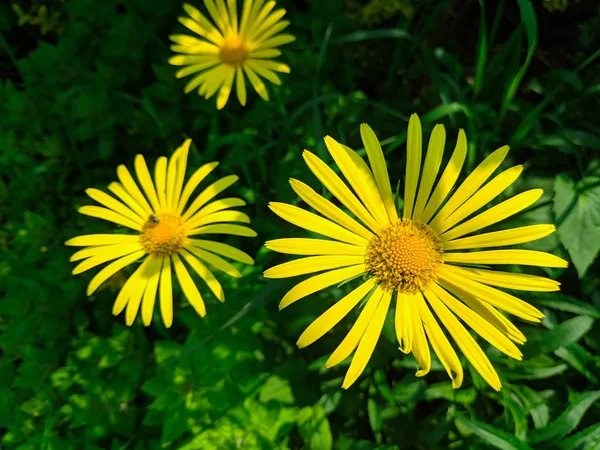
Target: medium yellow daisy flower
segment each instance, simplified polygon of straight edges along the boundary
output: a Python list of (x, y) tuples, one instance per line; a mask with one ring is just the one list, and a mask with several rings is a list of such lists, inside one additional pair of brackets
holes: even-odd
[(260, 77), (264, 78), (279, 86), (282, 82), (275, 72), (290, 73), (289, 65), (271, 60), (281, 55), (277, 47), (294, 41), (295, 37), (289, 34), (278, 34), (289, 25), (289, 21), (281, 20), (286, 11), (282, 9), (273, 10), (276, 1), (252, 0), (244, 0), (240, 19), (238, 22), (237, 0), (203, 0), (214, 24), (210, 22), (199, 10), (188, 4), (182, 5), (190, 17), (180, 17), (179, 22), (202, 38), (185, 35), (173, 35), (169, 37), (175, 43), (170, 49), (179, 54), (170, 58), (169, 63), (176, 66), (186, 66), (176, 73), (177, 79), (198, 73), (185, 87), (185, 94), (198, 88), (198, 94), (208, 99), (217, 93), (217, 108), (221, 109), (226, 105), (234, 83), (239, 102), (245, 106), (247, 98), (245, 76), (255, 90), (264, 100), (269, 100), (268, 92)]
[(501, 383), (495, 369), (462, 322), (503, 353), (520, 360), (523, 356), (515, 344), (523, 344), (526, 338), (499, 310), (533, 322), (539, 322), (543, 315), (540, 311), (514, 296), (495, 288), (530, 291), (557, 291), (560, 283), (544, 277), (484, 269), (482, 265), (520, 264), (533, 266), (566, 267), (567, 261), (548, 253), (519, 249), (465, 251), (472, 249), (510, 246), (542, 238), (556, 230), (552, 224), (536, 225), (474, 234), (531, 206), (543, 194), (541, 189), (529, 190), (478, 213), (515, 181), (523, 169), (522, 165), (509, 168), (488, 181), (507, 155), (508, 147), (504, 146), (487, 157), (450, 196), (465, 160), (467, 146), (465, 134), (460, 130), (456, 147), (443, 173), (438, 178), (445, 142), (445, 128), (438, 124), (432, 132), (422, 168), (422, 140), (420, 120), (413, 114), (408, 129), (406, 178), (403, 211), (397, 211), (381, 147), (373, 131), (366, 123), (361, 126), (361, 135), (371, 169), (357, 153), (329, 137), (325, 138), (326, 147), (348, 183), (343, 181), (328, 165), (309, 151), (302, 154), (310, 170), (346, 210), (340, 208), (298, 180), (290, 180), (291, 186), (301, 199), (324, 217), (292, 205), (273, 202), (269, 207), (283, 219), (305, 229), (332, 239), (288, 238), (269, 241), (265, 244), (271, 250), (287, 254), (308, 256), (267, 269), (264, 277), (281, 278), (323, 272), (297, 284), (281, 300), (280, 309), (323, 289), (362, 275), (362, 283), (313, 322), (298, 339), (299, 348), (312, 344), (339, 322), (365, 298), (364, 306), (351, 330), (326, 362), (327, 368), (336, 365), (355, 352), (343, 383), (343, 389), (352, 385), (364, 370), (375, 348), (393, 297), (395, 301), (395, 330), (402, 352), (414, 354), (418, 367), (417, 376), (427, 375), (431, 366), (429, 343), (451, 378), (453, 387), (458, 389), (463, 379), (463, 371), (457, 355), (441, 327), (443, 326), (473, 366), (494, 389), (500, 390)]
[(195, 239), (190, 237), (214, 234), (224, 234), (253, 237), (257, 234), (248, 227), (230, 222), (250, 223), (247, 215), (231, 208), (244, 206), (245, 202), (238, 198), (224, 198), (212, 201), (216, 196), (238, 180), (237, 176), (229, 175), (209, 185), (186, 207), (196, 188), (217, 166), (217, 162), (207, 163), (196, 170), (184, 186), (188, 154), (191, 140), (187, 139), (169, 158), (161, 157), (156, 161), (153, 182), (143, 155), (137, 155), (134, 162), (135, 172), (143, 193), (125, 166), (121, 165), (117, 168), (118, 182), (111, 183), (108, 188), (117, 198), (92, 188), (86, 190), (87, 195), (103, 206), (82, 206), (78, 211), (82, 214), (106, 220), (135, 230), (138, 234), (94, 234), (75, 237), (67, 241), (65, 245), (86, 247), (73, 254), (69, 261), (82, 261), (73, 269), (73, 274), (78, 274), (104, 263), (112, 261), (93, 277), (87, 288), (87, 296), (92, 295), (101, 284), (118, 271), (138, 260), (142, 260), (120, 290), (113, 307), (113, 314), (118, 316), (125, 308), (126, 324), (132, 324), (140, 308), (143, 323), (147, 326), (151, 323), (155, 301), (158, 293), (161, 315), (166, 328), (173, 323), (172, 268), (185, 296), (198, 314), (205, 317), (206, 311), (204, 301), (184, 262), (196, 272), (219, 301), (224, 302), (224, 292), (209, 266), (230, 276), (241, 277), (240, 271), (220, 256), (247, 264), (255, 263), (249, 255), (227, 244), (204, 239)]

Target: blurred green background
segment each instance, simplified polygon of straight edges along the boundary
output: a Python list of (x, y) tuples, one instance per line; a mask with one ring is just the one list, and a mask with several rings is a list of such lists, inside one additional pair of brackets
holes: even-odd
[[(233, 100), (218, 114), (213, 100), (183, 94), (184, 84), (166, 62), (170, 55), (168, 35), (182, 30), (175, 18), (184, 13), (178, 0), (3, 0), (0, 13), (0, 448), (79, 450), (106, 449), (537, 449), (588, 450), (600, 448), (600, 303), (597, 255), (600, 245), (600, 7), (596, 1), (538, 0), (473, 1), (373, 0), (280, 1), (298, 41), (284, 47), (282, 60), (293, 68), (280, 88), (270, 85), (271, 101), (266, 104), (253, 92), (245, 109)], [(426, 379), (414, 378), (415, 360), (398, 352), (390, 316), (368, 369), (349, 391), (340, 390), (346, 366), (324, 369), (324, 362), (355, 320), (352, 316), (311, 347), (299, 351), (294, 344), (303, 329), (347, 290), (347, 286), (314, 295), (278, 313), (277, 303), (291, 282), (266, 282), (261, 271), (284, 259), (261, 248), (264, 240), (303, 234), (268, 211), (268, 200), (297, 202), (286, 180), (293, 176), (319, 187), (302, 162), (304, 147), (326, 157), (322, 137), (328, 134), (356, 149), (360, 148), (359, 123), (368, 122), (383, 142), (393, 184), (404, 180), (406, 122), (413, 111), (419, 113), (427, 133), (437, 121), (446, 125), (449, 149), (463, 127), (469, 140), (468, 171), (501, 144), (513, 148), (505, 164), (526, 164), (527, 170), (505, 197), (533, 186), (545, 188), (545, 195), (531, 210), (501, 225), (556, 223), (559, 232), (530, 246), (559, 254), (573, 262), (567, 270), (547, 270), (548, 275), (562, 282), (562, 293), (522, 296), (547, 314), (540, 326), (516, 322), (529, 338), (520, 363), (484, 346), (504, 382), (503, 391), (496, 393), (471, 370), (461, 389), (455, 392), (437, 360)], [(87, 187), (105, 188), (114, 178), (117, 164), (132, 166), (135, 153), (142, 153), (150, 162), (173, 151), (187, 137), (193, 138), (190, 166), (220, 160), (216, 176), (237, 173), (241, 180), (227, 192), (246, 198), (258, 239), (229, 239), (257, 259), (238, 281), (220, 276), (227, 295), (223, 305), (206, 293), (208, 316), (201, 320), (177, 291), (174, 326), (166, 331), (157, 313), (152, 327), (125, 327), (123, 317), (111, 316), (112, 302), (129, 271), (117, 274), (89, 299), (84, 290), (93, 273), (73, 277), (64, 240), (75, 235), (113, 231), (111, 224), (76, 214), (77, 207), (90, 202), (83, 193)]]

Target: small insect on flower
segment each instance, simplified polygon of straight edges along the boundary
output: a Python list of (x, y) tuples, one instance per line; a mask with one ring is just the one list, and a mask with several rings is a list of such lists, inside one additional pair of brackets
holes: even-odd
[(263, 276), (270, 278), (283, 278), (322, 272), (297, 284), (281, 300), (280, 309), (318, 291), (363, 276), (362, 283), (315, 320), (298, 339), (297, 345), (301, 348), (309, 345), (327, 333), (363, 300), (367, 299), (353, 327), (325, 364), (330, 368), (354, 354), (342, 386), (350, 387), (363, 372), (375, 348), (392, 301), (395, 296), (395, 329), (400, 351), (414, 354), (418, 367), (416, 376), (425, 376), (431, 369), (430, 345), (451, 378), (453, 387), (459, 388), (463, 379), (463, 369), (456, 353), (442, 329), (440, 322), (472, 365), (494, 389), (499, 390), (502, 384), (490, 361), (462, 322), (503, 353), (518, 360), (522, 359), (522, 354), (515, 344), (523, 344), (526, 338), (500, 311), (537, 323), (544, 316), (539, 310), (516, 297), (496, 288), (529, 291), (557, 291), (560, 283), (544, 277), (486, 269), (481, 265), (508, 264), (549, 267), (567, 267), (567, 262), (554, 255), (538, 251), (515, 249), (465, 251), (470, 249), (501, 247), (538, 240), (556, 231), (550, 223), (474, 234), (531, 206), (542, 196), (542, 189), (528, 190), (478, 213), (515, 181), (523, 170), (523, 166), (508, 168), (487, 182), (509, 153), (506, 145), (492, 153), (450, 194), (459, 177), (467, 152), (466, 136), (462, 130), (448, 164), (438, 178), (445, 142), (445, 130), (441, 124), (433, 129), (422, 166), (422, 135), (419, 117), (412, 115), (408, 127), (406, 176), (403, 210), (397, 211), (381, 146), (370, 126), (363, 124), (360, 131), (370, 166), (354, 151), (329, 137), (324, 138), (327, 148), (346, 182), (318, 157), (306, 150), (303, 156), (310, 170), (346, 211), (342, 209), (300, 181), (292, 179), (290, 184), (299, 197), (319, 214), (288, 204), (272, 202), (269, 207), (285, 221), (331, 239), (287, 238), (268, 241), (265, 247), (280, 253), (307, 256), (268, 269)]
[(261, 77), (279, 86), (281, 81), (276, 72), (289, 73), (290, 69), (288, 65), (272, 60), (282, 53), (276, 48), (294, 41), (295, 37), (289, 34), (279, 34), (289, 25), (289, 21), (281, 20), (286, 12), (283, 8), (273, 11), (276, 1), (252, 0), (244, 0), (240, 20), (238, 21), (237, 0), (203, 0), (214, 25), (195, 7), (187, 3), (183, 6), (189, 17), (180, 17), (179, 22), (191, 31), (197, 34), (199, 38), (182, 34), (173, 35), (169, 37), (175, 44), (171, 46), (171, 50), (179, 55), (169, 58), (170, 65), (185, 66), (175, 74), (178, 79), (197, 73), (185, 87), (185, 94), (198, 88), (198, 93), (206, 99), (210, 98), (217, 93), (217, 108), (221, 109), (226, 105), (234, 84), (240, 104), (245, 106), (247, 98), (245, 77), (247, 77), (255, 91), (265, 100), (269, 101), (269, 95)]
[(217, 234), (253, 237), (257, 234), (246, 226), (233, 223), (251, 223), (247, 215), (232, 208), (246, 205), (242, 199), (232, 197), (212, 200), (239, 179), (233, 174), (217, 180), (205, 189), (187, 206), (196, 188), (217, 166), (217, 162), (208, 163), (196, 170), (184, 186), (188, 155), (191, 140), (187, 139), (169, 158), (161, 157), (156, 162), (153, 182), (143, 155), (135, 156), (135, 172), (142, 191), (124, 164), (117, 168), (118, 182), (111, 183), (108, 188), (117, 198), (97, 189), (87, 189), (86, 193), (102, 206), (84, 206), (79, 209), (80, 213), (112, 222), (135, 230), (138, 234), (94, 234), (75, 237), (67, 241), (65, 245), (86, 247), (74, 254), (70, 261), (82, 261), (73, 269), (73, 274), (78, 274), (105, 263), (110, 262), (92, 278), (87, 289), (87, 296), (92, 295), (100, 285), (117, 272), (141, 259), (141, 263), (123, 285), (114, 303), (113, 314), (118, 315), (125, 309), (126, 323), (131, 326), (141, 306), (142, 322), (147, 326), (151, 323), (155, 301), (158, 295), (162, 318), (165, 326), (170, 327), (173, 321), (172, 268), (185, 296), (199, 315), (205, 316), (206, 308), (201, 294), (189, 273), (185, 263), (201, 278), (219, 301), (224, 301), (224, 291), (211, 270), (215, 269), (233, 277), (241, 277), (239, 270), (220, 256), (246, 264), (255, 263), (249, 255), (227, 244), (204, 239), (196, 239), (190, 237)]

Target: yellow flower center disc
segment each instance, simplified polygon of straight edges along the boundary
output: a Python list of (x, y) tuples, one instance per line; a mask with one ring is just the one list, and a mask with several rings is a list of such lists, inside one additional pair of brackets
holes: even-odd
[(175, 215), (163, 213), (163, 214), (152, 215), (144, 225), (140, 237), (141, 243), (145, 251), (149, 254), (165, 256), (175, 254), (182, 248), (186, 234), (180, 217)]
[(388, 289), (398, 291), (402, 293), (415, 293), (437, 279), (437, 274), (443, 263), (442, 248), (440, 241), (434, 233), (427, 225), (407, 219), (402, 219), (396, 223), (384, 228), (372, 239), (367, 248), (365, 259), (367, 270), (376, 281)]
[(232, 40), (226, 41), (223, 46), (220, 50), (219, 56), (221, 61), (226, 64), (230, 65), (234, 67), (241, 67), (244, 63), (248, 56), (248, 52), (243, 42), (238, 38)]

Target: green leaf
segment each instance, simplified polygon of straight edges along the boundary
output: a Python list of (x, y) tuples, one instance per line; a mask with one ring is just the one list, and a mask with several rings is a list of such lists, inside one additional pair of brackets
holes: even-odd
[(457, 422), (486, 443), (496, 448), (503, 450), (532, 450), (532, 448), (525, 443), (521, 441), (511, 434), (497, 428), (459, 415), (455, 418)]
[(600, 319), (600, 311), (590, 304), (583, 302), (565, 294), (557, 293), (546, 293), (542, 294), (528, 293), (525, 297), (535, 299), (535, 304), (544, 306), (561, 311), (569, 312), (581, 315), (586, 315), (595, 319)]
[(264, 403), (272, 400), (284, 404), (294, 404), (294, 397), (290, 385), (289, 380), (284, 379), (276, 375), (272, 375), (265, 383), (259, 392), (259, 400)]
[(600, 241), (598, 237), (600, 233), (600, 178), (591, 177), (582, 179), (577, 184), (565, 174), (559, 174), (556, 178), (554, 188), (555, 194), (553, 208), (556, 218), (560, 241), (567, 250), (581, 279), (595, 259), (600, 249)]
[(593, 425), (574, 435), (569, 438), (562, 441), (557, 447), (561, 450), (594, 450), (600, 448), (600, 422), (599, 424)]
[(537, 336), (529, 339), (523, 350), (525, 357), (528, 358), (542, 354), (548, 353), (560, 348), (576, 342), (590, 330), (594, 322), (593, 318), (585, 316), (579, 316), (568, 320), (545, 332), (541, 333)]
[(333, 438), (328, 420), (322, 407), (316, 406), (314, 407), (306, 407), (301, 410), (298, 415), (298, 429), (300, 434), (307, 446), (311, 450), (331, 450), (333, 445)]
[(381, 408), (374, 398), (369, 398), (367, 404), (367, 409), (369, 420), (370, 425), (374, 435), (378, 444), (381, 444), (382, 436), (381, 431), (382, 429)]
[(360, 31), (353, 32), (333, 39), (332, 39), (330, 44), (338, 45), (350, 43), (360, 42), (373, 39), (385, 39), (389, 38), (396, 39), (404, 39), (413, 40), (412, 36), (406, 31), (402, 29), (378, 29), (380, 30)]
[(600, 398), (600, 391), (591, 391), (579, 395), (577, 401), (572, 403), (556, 420), (546, 427), (529, 433), (529, 441), (532, 443), (547, 442), (559, 440), (563, 438), (576, 428), (587, 411), (595, 401)]

